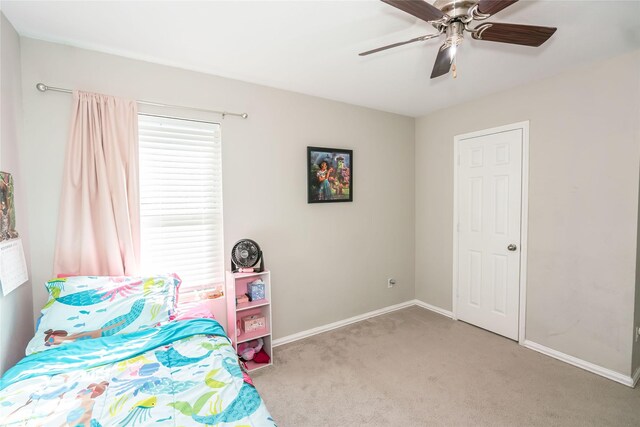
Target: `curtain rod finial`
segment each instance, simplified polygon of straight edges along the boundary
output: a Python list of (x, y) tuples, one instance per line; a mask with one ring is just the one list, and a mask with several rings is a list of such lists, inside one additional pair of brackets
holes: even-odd
[(241, 113), (241, 117), (244, 119), (247, 119), (248, 118), (248, 114), (247, 113), (243, 113), (242, 115)]
[(36, 86), (37, 90), (41, 92), (45, 92), (48, 88), (45, 84), (41, 83), (38, 83)]

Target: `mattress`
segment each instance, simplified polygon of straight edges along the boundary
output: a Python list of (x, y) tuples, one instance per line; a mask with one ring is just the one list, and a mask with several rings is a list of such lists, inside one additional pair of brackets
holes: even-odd
[(79, 341), (28, 356), (23, 359), (0, 379), (0, 424), (4, 426), (77, 426), (97, 427), (104, 426), (138, 427), (143, 426), (276, 426), (251, 380), (241, 366), (234, 350), (220, 325), (213, 319), (194, 319), (176, 322), (132, 333)]

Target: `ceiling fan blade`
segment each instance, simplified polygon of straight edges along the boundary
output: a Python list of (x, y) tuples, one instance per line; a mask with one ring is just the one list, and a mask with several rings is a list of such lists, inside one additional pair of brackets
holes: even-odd
[(379, 52), (385, 50), (396, 47), (415, 42), (419, 41), (423, 41), (440, 36), (440, 34), (431, 34), (411, 39), (406, 41), (395, 43), (364, 52), (360, 53), (359, 52), (359, 56), (364, 56)]
[(439, 20), (447, 15), (437, 8), (423, 0), (381, 0), (384, 2), (414, 16), (427, 22)]
[(480, 0), (477, 5), (478, 5), (478, 11), (482, 14), (493, 15), (511, 5), (517, 2), (519, 0)]
[(537, 47), (541, 45), (551, 37), (558, 28), (514, 24), (496, 23), (485, 23), (476, 27), (472, 33), (472, 37), (477, 40), (481, 40), (522, 45)]
[(450, 51), (451, 47), (444, 48), (444, 45), (442, 45), (438, 52), (432, 72), (431, 79), (447, 74), (450, 70), (452, 62), (451, 54)]

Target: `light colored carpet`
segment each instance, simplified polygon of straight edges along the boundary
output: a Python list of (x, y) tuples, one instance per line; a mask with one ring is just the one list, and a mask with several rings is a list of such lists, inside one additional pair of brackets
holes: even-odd
[(470, 325), (452, 320), (418, 307), (410, 307), (273, 349), (275, 366), (256, 371), (252, 377), (279, 427), (332, 426), (464, 426), (468, 425), (501, 426), (640, 426), (640, 389), (632, 389), (522, 347), (514, 342)]

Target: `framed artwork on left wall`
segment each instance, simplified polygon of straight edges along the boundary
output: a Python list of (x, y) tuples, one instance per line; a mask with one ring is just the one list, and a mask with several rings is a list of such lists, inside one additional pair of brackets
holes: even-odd
[(16, 225), (14, 199), (14, 188), (13, 179), (10, 173), (0, 171), (0, 241), (11, 239), (19, 237), (19, 235), (16, 230)]
[(353, 150), (343, 149), (319, 147), (307, 147), (307, 169), (308, 173), (307, 180), (308, 203), (353, 202)]

